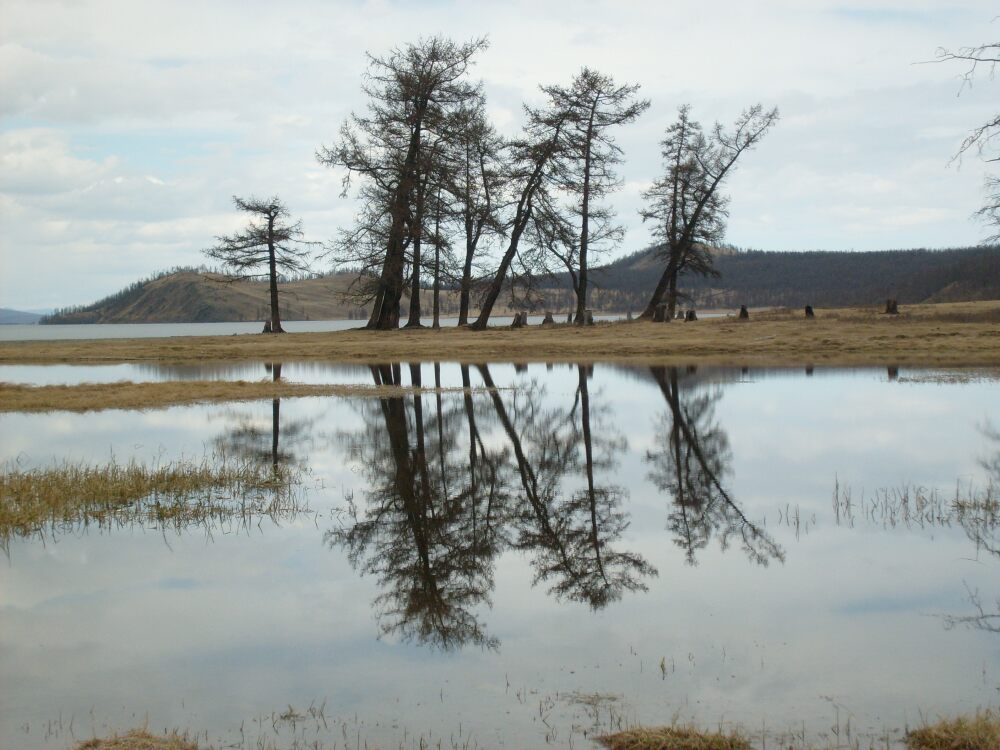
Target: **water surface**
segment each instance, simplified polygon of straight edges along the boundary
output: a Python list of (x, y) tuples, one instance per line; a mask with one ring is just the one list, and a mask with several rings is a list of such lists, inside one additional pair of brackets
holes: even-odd
[[(0, 416), (0, 460), (28, 469), (62, 461), (167, 463), (183, 456), (240, 456), (297, 471), (308, 512), (189, 525), (60, 523), (28, 536), (7, 535), (0, 590), (0, 746), (69, 747), (73, 739), (136, 725), (191, 728), (217, 744), (318, 742), (323, 747), (466, 747), (589, 747), (595, 731), (680, 717), (708, 726), (739, 724), (773, 746), (783, 731), (830, 744), (886, 745), (926, 715), (966, 712), (1000, 703), (1000, 636), (996, 631), (1000, 549), (995, 516), (955, 513), (953, 500), (981, 500), (1000, 483), (999, 417), (996, 381), (909, 370), (774, 371), (594, 366), (390, 366), (375, 368), (295, 367), (285, 363), (281, 376), (328, 381), (468, 386), (473, 390), (379, 399), (306, 398), (132, 412)], [(142, 379), (268, 375), (259, 364), (220, 372), (146, 369)]]

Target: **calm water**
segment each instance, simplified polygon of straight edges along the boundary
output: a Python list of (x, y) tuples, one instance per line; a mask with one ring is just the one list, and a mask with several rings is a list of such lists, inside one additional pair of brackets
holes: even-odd
[[(0, 415), (0, 460), (27, 469), (59, 461), (160, 463), (225, 453), (284, 466), (301, 476), (300, 509), (241, 523), (230, 519), (174, 525), (60, 523), (28, 537), (7, 533), (0, 585), (0, 747), (66, 747), (79, 738), (137, 725), (190, 728), (217, 745), (353, 747), (591, 747), (593, 733), (631, 724), (691, 719), (705, 726), (739, 724), (773, 748), (783, 732), (833, 746), (885, 746), (922, 717), (1000, 706), (1000, 533), (994, 513), (955, 513), (952, 501), (996, 498), (1000, 476), (1000, 401), (995, 378), (909, 370), (791, 371), (545, 366), (339, 368), (288, 363), (281, 376), (301, 381), (468, 385), (475, 390), (381, 399), (316, 398), (97, 414)], [(264, 378), (262, 365), (219, 370), (115, 370), (108, 379)], [(97, 369), (3, 368), (0, 378), (39, 382), (93, 381)]]
[[(248, 322), (190, 323), (98, 324), (52, 325), (0, 325), (0, 341), (55, 340), (74, 340), (112, 338), (150, 338), (184, 336), (209, 336), (259, 334), (263, 325), (262, 321)], [(320, 332), (345, 330), (364, 326), (365, 320), (329, 320), (325, 321), (282, 321), (283, 328), (288, 332)], [(510, 325), (513, 317), (499, 315), (491, 317), (491, 326)], [(618, 320), (625, 316), (613, 315), (596, 315), (594, 320)], [(453, 326), (457, 324), (457, 318), (441, 318), (441, 326)], [(529, 324), (535, 325), (542, 322), (543, 315), (529, 316)], [(718, 317), (724, 313), (706, 312), (701, 317)], [(431, 316), (425, 316), (428, 326)]]

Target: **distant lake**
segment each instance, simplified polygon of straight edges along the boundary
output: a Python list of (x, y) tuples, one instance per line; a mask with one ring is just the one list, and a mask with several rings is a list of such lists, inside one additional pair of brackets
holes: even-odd
[[(997, 375), (911, 369), (758, 369), (545, 365), (402, 364), (373, 367), (288, 362), (279, 375), (295, 382), (398, 383), (461, 389), (382, 398), (317, 397), (132, 411), (0, 415), (0, 463), (29, 470), (69, 462), (168, 465), (183, 458), (229, 456), (287, 469), (300, 479), (297, 506), (245, 521), (222, 515), (165, 522), (63, 518), (28, 533), (7, 527), (0, 539), (0, 746), (37, 750), (142, 724), (190, 729), (217, 747), (342, 747), (595, 747), (593, 735), (624, 726), (692, 720), (707, 728), (741, 724), (759, 747), (799, 747), (799, 736), (819, 747), (898, 747), (903, 730), (929, 718), (1000, 705), (1000, 637), (990, 616), (1000, 604), (1000, 523), (995, 506), (1000, 478), (1000, 404)], [(262, 362), (228, 366), (0, 367), (3, 381), (44, 383), (272, 378)], [(992, 496), (993, 512), (972, 510)]]
[[(261, 333), (263, 322), (226, 322), (222, 323), (149, 323), (123, 324), (26, 325), (0, 325), (0, 341), (45, 340), (72, 340), (114, 338), (147, 338), (185, 336), (211, 336), (257, 334)], [(288, 332), (320, 332), (344, 330), (365, 327), (366, 320), (331, 320), (327, 321), (282, 321), (283, 328)], [(491, 325), (509, 325), (512, 321), (512, 316), (492, 316)], [(441, 326), (453, 326), (457, 324), (457, 318), (441, 318)], [(596, 320), (616, 320), (625, 316), (613, 315), (596, 315)], [(529, 316), (529, 324), (540, 324), (544, 316)], [(425, 325), (430, 326), (430, 316), (424, 316)], [(704, 317), (715, 317), (711, 312)]]

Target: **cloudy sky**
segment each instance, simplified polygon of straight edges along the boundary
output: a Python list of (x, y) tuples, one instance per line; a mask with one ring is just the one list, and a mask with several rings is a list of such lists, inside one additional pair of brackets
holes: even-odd
[(367, 51), (378, 54), (419, 37), (441, 33), (461, 40), (487, 34), (491, 42), (473, 71), (484, 82), (494, 123), (511, 135), (521, 126), (521, 102), (538, 102), (538, 83), (566, 83), (583, 64), (640, 85), (653, 104), (639, 122), (621, 130), (623, 189), (612, 199), (627, 232), (620, 254), (642, 248), (651, 237), (637, 216), (641, 192), (660, 170), (658, 142), (682, 102), (702, 121), (731, 120), (752, 102), (779, 106), (783, 120), (757, 151), (747, 156), (728, 188), (733, 200), (727, 241), (746, 248), (858, 250), (975, 245), (986, 233), (970, 216), (982, 200), (983, 166), (975, 157), (948, 164), (968, 129), (994, 115), (1000, 81), (979, 80), (963, 89), (957, 64), (926, 64), (939, 49), (988, 42), (1000, 33), (995, 4), (978, 0), (853, 2), (831, 0), (681, 1), (506, 0), (498, 3), (439, 0), (258, 2), (254, 0), (146, 2), (142, 0), (0, 0), (0, 307), (35, 309), (88, 303), (158, 269), (202, 263), (201, 249), (241, 222), (230, 206), (232, 194), (280, 195), (303, 222), (309, 239), (326, 240), (354, 216), (354, 202), (340, 197), (340, 175), (314, 161), (317, 147), (331, 143), (344, 116), (366, 106), (360, 87)]

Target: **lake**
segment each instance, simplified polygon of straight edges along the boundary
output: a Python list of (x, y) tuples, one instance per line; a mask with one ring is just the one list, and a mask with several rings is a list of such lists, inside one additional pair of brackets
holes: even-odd
[[(110, 338), (156, 338), (180, 336), (211, 336), (261, 334), (263, 321), (246, 322), (95, 324), (0, 325), (0, 341), (63, 340), (76, 340)], [(366, 320), (340, 320), (319, 321), (282, 321), (282, 327), (289, 333), (324, 332), (338, 331), (364, 327)], [(496, 326), (510, 325), (513, 316), (496, 315), (491, 317), (490, 324)], [(623, 315), (607, 314), (594, 315), (595, 320), (602, 321), (624, 319)], [(456, 326), (458, 318), (440, 318), (441, 326)], [(726, 314), (717, 310), (700, 313), (703, 318), (719, 317)], [(538, 325), (544, 320), (544, 315), (533, 315), (528, 317), (529, 324)], [(425, 324), (430, 326), (431, 316), (424, 316)]]
[(150, 410), (0, 415), (0, 456), (6, 475), (64, 465), (164, 467), (192, 462), (254, 464), (283, 477), (280, 502), (256, 506), (240, 493), (213, 490), (211, 512), (162, 514), (160, 499), (138, 498), (116, 516), (54, 516), (34, 525), (0, 524), (5, 559), (0, 583), (0, 747), (67, 748), (76, 740), (137, 726), (189, 729), (216, 746), (250, 748), (594, 747), (594, 735), (629, 726), (691, 720), (706, 728), (741, 726), (758, 746), (891, 747), (924, 719), (1000, 706), (1000, 404), (997, 374), (898, 369), (637, 368), (620, 366), (407, 364), (364, 367), (288, 362), (277, 372), (260, 364), (176, 368), (145, 365), (0, 367), (0, 380), (39, 383), (283, 378), (300, 382), (441, 385), (437, 391), (382, 398), (305, 398)]

